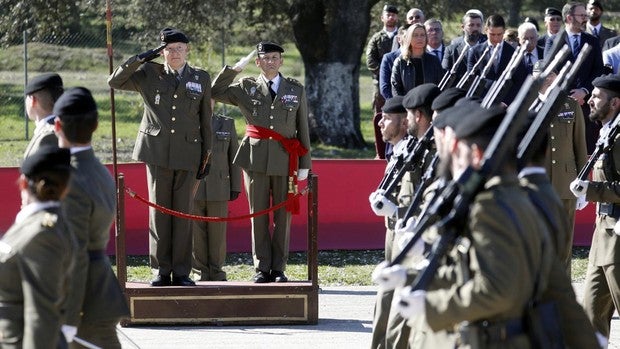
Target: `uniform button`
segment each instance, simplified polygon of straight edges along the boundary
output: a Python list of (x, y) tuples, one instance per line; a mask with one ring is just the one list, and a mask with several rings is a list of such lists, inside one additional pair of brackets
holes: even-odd
[(552, 151), (555, 152), (556, 150), (556, 148), (552, 148)]
[(269, 128), (272, 129), (275, 127), (272, 125), (270, 125)]
[(271, 109), (274, 109), (275, 108), (272, 104), (271, 107)]
[(171, 133), (173, 133), (174, 135), (175, 131), (174, 128), (173, 130), (172, 128)]
[(555, 124), (550, 124), (550, 128), (551, 126), (553, 129), (554, 125)]
[(194, 139), (194, 142), (197, 142), (197, 139)]
[(272, 138), (274, 137), (269, 137), (270, 140), (274, 139)]
[(174, 117), (172, 117), (172, 121), (175, 121), (177, 119)]
[(554, 140), (556, 138), (553, 136), (551, 136), (551, 140)]
[(176, 110), (176, 106), (172, 106), (172, 109), (175, 110)]
[(570, 121), (566, 122), (569, 124), (572, 122)]
[(271, 116), (270, 115), (270, 119), (273, 119), (275, 117)]
[(177, 98), (177, 94), (174, 94), (173, 97), (174, 98), (176, 99)]
[(552, 164), (556, 164), (556, 160), (552, 160)]

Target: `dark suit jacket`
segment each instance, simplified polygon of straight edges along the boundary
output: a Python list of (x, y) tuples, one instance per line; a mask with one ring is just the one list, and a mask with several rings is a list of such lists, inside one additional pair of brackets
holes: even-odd
[[(445, 47), (442, 61), (442, 65), (443, 69), (447, 71), (450, 70), (457, 60), (466, 44), (462, 35), (452, 40), (451, 44)], [(456, 81), (460, 80), (460, 79), (467, 71), (467, 57), (466, 57), (457, 68), (456, 73)], [(485, 42), (487, 37), (482, 35), (479, 42)]]
[[(416, 73), (413, 63), (409, 60), (405, 60), (401, 55), (395, 60), (392, 72), (391, 82), (392, 86), (392, 93), (394, 96), (398, 95), (402, 96), (415, 87)], [(436, 56), (425, 52), (422, 56), (423, 77), (424, 83), (430, 83), (439, 84), (445, 72), (441, 66), (441, 64)]]
[[(613, 30), (601, 25), (601, 28), (598, 34), (599, 43), (601, 47), (601, 49), (604, 45), (605, 41), (617, 35), (616, 31)], [(586, 32), (594, 36), (593, 32), (592, 32), (588, 26), (586, 26)]]
[[(587, 89), (588, 93), (592, 92), (592, 80), (602, 74), (603, 65), (601, 49), (597, 38), (589, 34), (581, 32), (580, 47), (587, 43), (592, 47), (592, 49), (577, 73), (576, 78), (571, 88), (583, 88)], [(549, 62), (566, 43), (571, 48), (571, 40), (569, 39), (565, 29), (562, 29), (556, 36), (552, 46), (547, 45), (544, 56)], [(575, 57), (570, 53), (568, 60), (574, 63)], [(567, 62), (560, 62), (560, 67), (564, 65)]]
[(400, 50), (395, 50), (384, 55), (381, 62), (379, 76), (379, 90), (381, 94), (386, 100), (393, 97), (391, 87), (391, 74), (395, 59), (400, 55)]

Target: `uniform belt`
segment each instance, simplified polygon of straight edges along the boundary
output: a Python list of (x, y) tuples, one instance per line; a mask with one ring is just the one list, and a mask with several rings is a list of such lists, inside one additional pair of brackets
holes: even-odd
[[(478, 332), (482, 338), (479, 338), (487, 343), (506, 341), (516, 336), (525, 334), (526, 333), (522, 317), (503, 321), (494, 322), (484, 321), (468, 324), (465, 326), (473, 326), (477, 327)], [(463, 332), (462, 328), (461, 332)]]
[(620, 205), (608, 203), (599, 203), (597, 209), (597, 214), (605, 215), (616, 219), (620, 218)]
[(104, 259), (106, 257), (105, 250), (101, 249), (103, 250), (88, 250), (88, 252), (89, 260), (92, 261)]

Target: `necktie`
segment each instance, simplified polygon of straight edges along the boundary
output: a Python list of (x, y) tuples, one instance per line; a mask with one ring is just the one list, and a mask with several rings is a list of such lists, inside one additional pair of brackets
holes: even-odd
[(275, 98), (277, 93), (273, 89), (273, 81), (270, 80), (268, 83), (269, 87), (269, 91), (271, 96), (272, 102)]
[(574, 36), (573, 34), (573, 42), (572, 49), (574, 57), (577, 57), (578, 54), (580, 49), (579, 40), (579, 35), (575, 34)]
[(599, 35), (598, 36), (598, 32), (597, 28), (593, 28), (593, 32), (594, 36), (598, 37)]
[(174, 70), (173, 73), (176, 80), (176, 85), (178, 86), (181, 79), (181, 77), (178, 71)]
[(527, 69), (529, 74), (532, 74), (533, 69), (532, 58), (532, 54), (528, 52), (527, 54), (526, 52), (526, 61)]
[(441, 61), (442, 59), (440, 55), (440, 51), (438, 49), (434, 49), (433, 51), (432, 49), (433, 54)]

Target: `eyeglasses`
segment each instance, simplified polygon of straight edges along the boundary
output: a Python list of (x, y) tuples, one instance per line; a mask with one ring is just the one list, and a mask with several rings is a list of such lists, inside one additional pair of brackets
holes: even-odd
[(558, 16), (551, 16), (553, 17), (549, 17), (549, 21), (555, 22), (563, 20), (562, 19), (562, 18)]
[(409, 16), (408, 19), (416, 19), (416, 20), (421, 18), (421, 15), (415, 15), (413, 16)]
[(585, 18), (589, 18), (589, 15), (587, 14), (574, 14), (571, 16), (576, 17)]
[(187, 47), (167, 47), (163, 50), (165, 50), (171, 53), (181, 53), (185, 52), (186, 48)]

